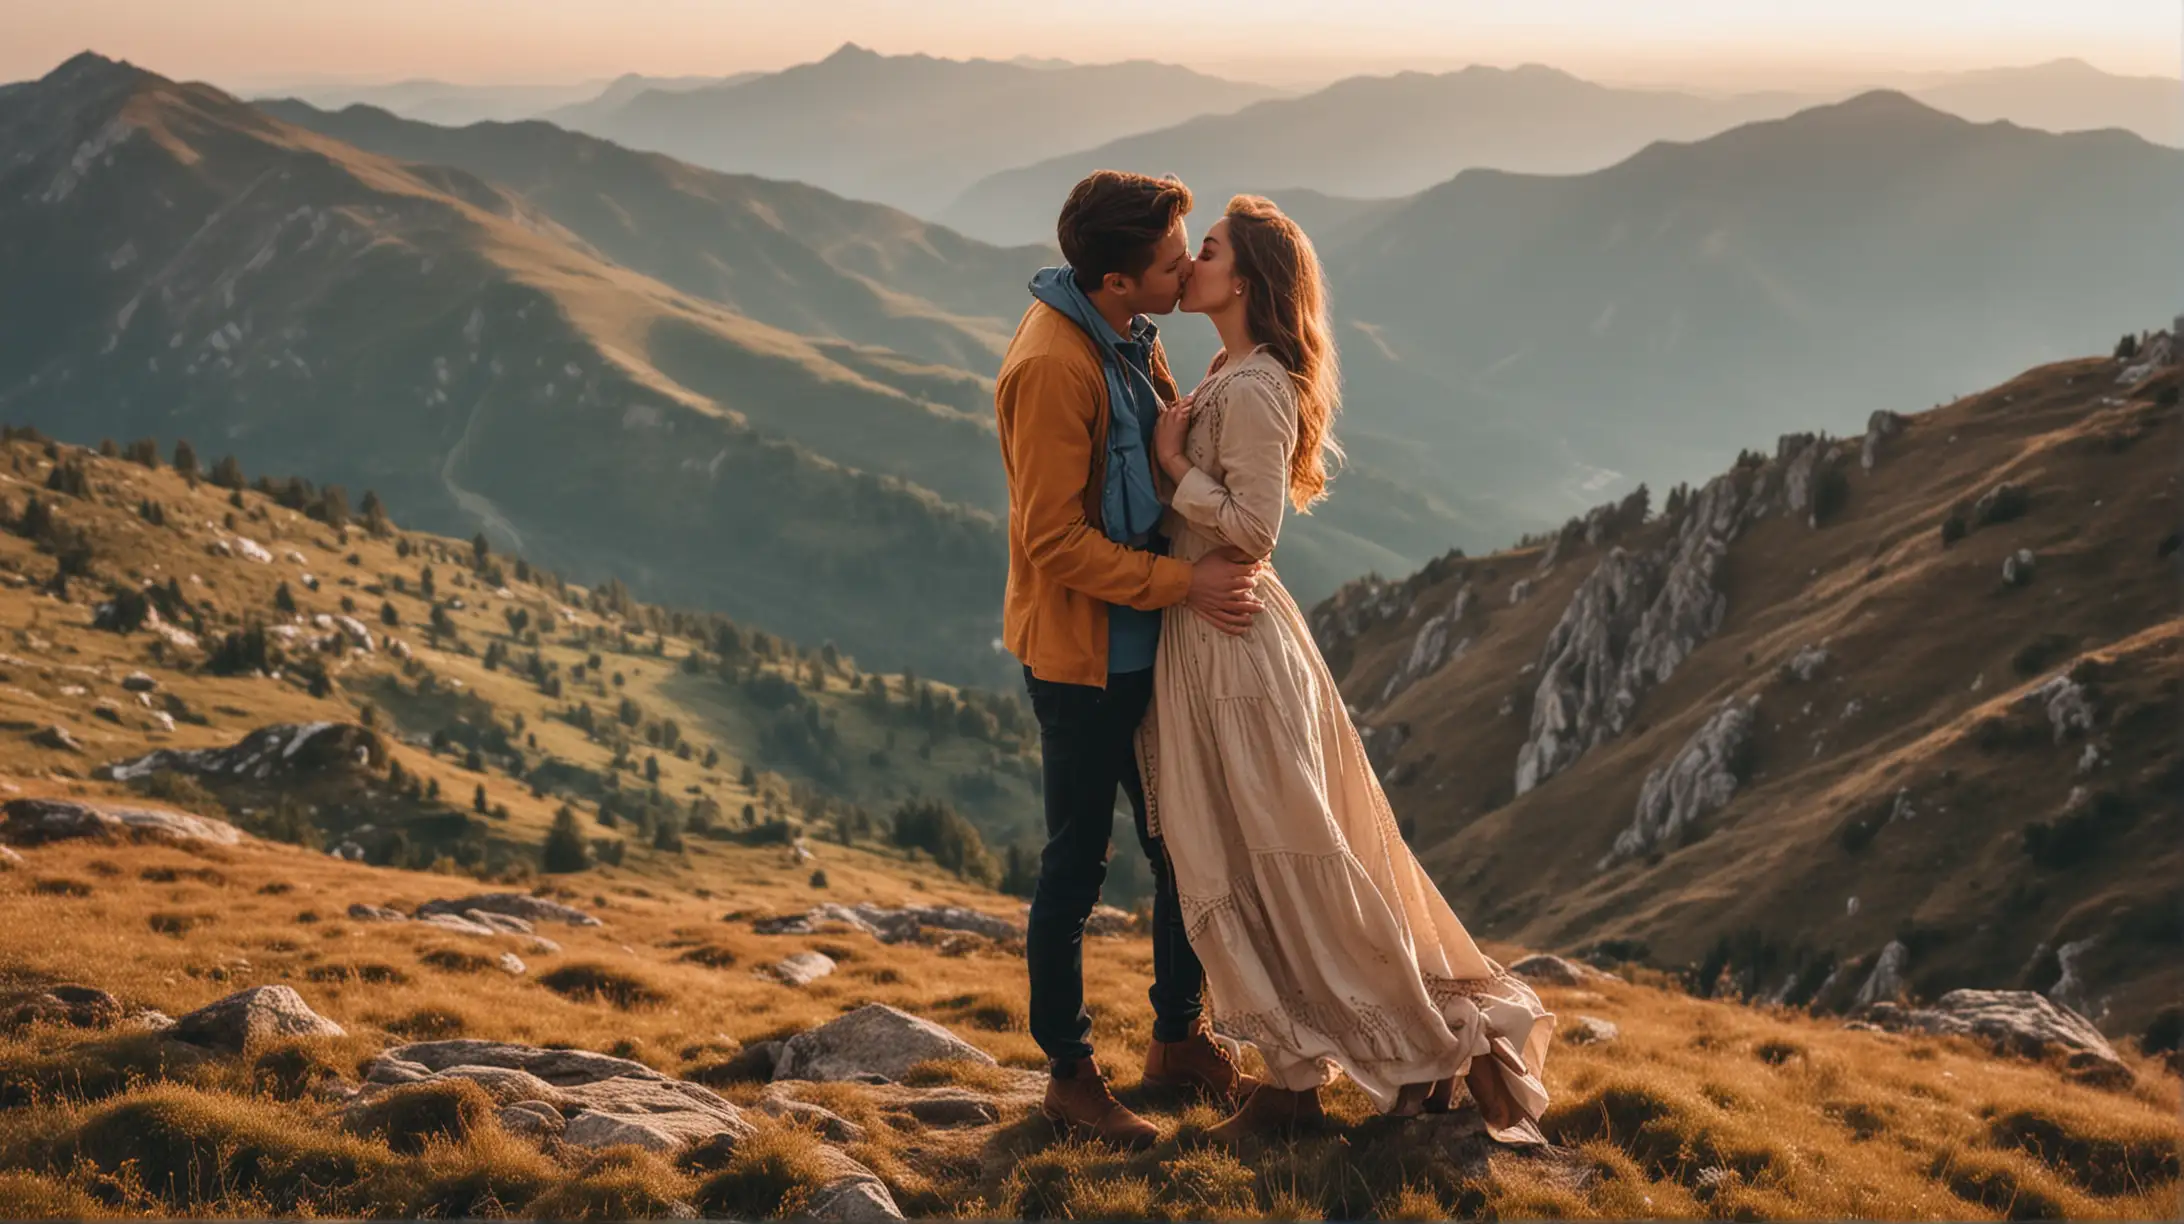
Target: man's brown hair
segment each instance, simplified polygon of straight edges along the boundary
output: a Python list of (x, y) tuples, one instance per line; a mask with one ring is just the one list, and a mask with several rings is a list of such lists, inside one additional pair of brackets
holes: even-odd
[(1150, 266), (1155, 246), (1193, 205), (1190, 190), (1173, 176), (1159, 177), (1101, 169), (1081, 180), (1066, 199), (1057, 224), (1058, 243), (1080, 289), (1088, 293), (1097, 291), (1111, 272), (1137, 278)]

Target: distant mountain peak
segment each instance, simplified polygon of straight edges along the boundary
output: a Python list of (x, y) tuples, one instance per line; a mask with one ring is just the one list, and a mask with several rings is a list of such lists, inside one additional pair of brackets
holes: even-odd
[(850, 41), (845, 41), (842, 45), (820, 62), (827, 64), (855, 64), (875, 62), (887, 58), (880, 53)]
[(93, 83), (127, 84), (152, 78), (152, 74), (124, 60), (110, 58), (91, 50), (85, 50), (71, 57), (56, 67), (42, 79), (42, 84), (63, 86)]

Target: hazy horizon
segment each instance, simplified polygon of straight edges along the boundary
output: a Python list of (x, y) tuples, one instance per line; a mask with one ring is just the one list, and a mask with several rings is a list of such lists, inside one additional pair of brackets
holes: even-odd
[(2178, 77), (2184, 11), (2160, 0), (2092, 0), (2066, 12), (2033, 0), (1932, 0), (1915, 8), (1875, 0), (1792, 0), (1763, 12), (1730, 0), (1676, 0), (1635, 12), (1606, 0), (1479, 0), (1457, 15), (1428, 0), (1377, 0), (1329, 21), (1306, 0), (1110, 0), (1093, 15), (1026, 10), (995, 0), (956, 0), (939, 13), (886, 0), (839, 0), (818, 10), (700, 0), (472, 0), (454, 11), (426, 0), (308, 0), (274, 9), (248, 0), (204, 0), (186, 8), (157, 0), (80, 0), (70, 6), (10, 15), (0, 47), (0, 79), (32, 79), (78, 51), (93, 50), (162, 72), (248, 91), (291, 86), (358, 86), (424, 79), (467, 85), (568, 86), (637, 72), (668, 77), (777, 69), (822, 58), (847, 41), (889, 55), (920, 53), (955, 59), (1057, 58), (1086, 63), (1149, 58), (1291, 89), (1313, 87), (1344, 76), (1537, 62), (1610, 83), (1676, 84), (1705, 89), (1818, 89), (1863, 84), (1918, 84), (1932, 75), (2073, 58), (2122, 75)]

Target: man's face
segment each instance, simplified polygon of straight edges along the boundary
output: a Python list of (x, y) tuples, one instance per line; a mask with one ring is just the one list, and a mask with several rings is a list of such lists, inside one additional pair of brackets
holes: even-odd
[(1189, 243), (1184, 220), (1179, 217), (1164, 237), (1156, 244), (1151, 262), (1144, 273), (1135, 279), (1111, 274), (1107, 281), (1110, 288), (1119, 288), (1133, 314), (1165, 315), (1173, 311), (1180, 300), (1192, 266)]

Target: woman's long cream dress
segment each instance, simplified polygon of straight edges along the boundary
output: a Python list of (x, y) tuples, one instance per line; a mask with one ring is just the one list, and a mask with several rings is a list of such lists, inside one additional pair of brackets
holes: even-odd
[[(1276, 1084), (1294, 1091), (1317, 1087), (1346, 1072), (1385, 1112), (1403, 1085), (1465, 1076), (1476, 1058), (1488, 1058), (1507, 1091), (1497, 1137), (1533, 1141), (1548, 1098), (1540, 1077), (1554, 1021), (1532, 990), (1482, 953), (1404, 843), (1339, 693), (1296, 602), (1271, 572), (1259, 585), (1266, 608), (1244, 636), (1226, 636), (1180, 606), (1164, 614), (1153, 707), (1138, 737), (1153, 826), (1172, 860), (1191, 943), (1206, 969), (1210, 1012), (1217, 1028), (1257, 1046)], [(1298, 418), (1293, 382), (1265, 349), (1209, 376), (1198, 390), (1185, 452), (1195, 467), (1175, 490), (1164, 526), (1177, 557), (1189, 561), (1227, 545), (1257, 557), (1272, 554), (1284, 511)]]

